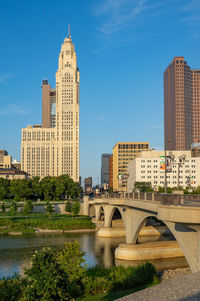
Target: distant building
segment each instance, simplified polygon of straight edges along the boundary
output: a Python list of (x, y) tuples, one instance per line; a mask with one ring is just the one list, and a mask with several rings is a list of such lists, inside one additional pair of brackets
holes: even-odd
[(112, 189), (113, 189), (113, 156), (112, 154), (109, 158), (109, 188)]
[(113, 191), (126, 191), (126, 185), (128, 175), (127, 171), (127, 167), (129, 162), (134, 159), (137, 154), (142, 151), (148, 151), (149, 149), (149, 142), (119, 142), (114, 146), (113, 151)]
[(92, 177), (87, 177), (89, 178), (85, 178), (84, 183), (85, 181), (85, 192), (86, 194), (90, 194), (92, 191)]
[(192, 144), (191, 148), (191, 152), (193, 157), (200, 157), (200, 143), (195, 143), (193, 144)]
[(0, 169), (0, 178), (9, 179), (9, 180), (20, 179), (28, 179), (33, 178), (30, 175), (25, 172), (21, 170), (9, 169)]
[(165, 144), (165, 149), (170, 150), (190, 150), (193, 143), (200, 143), (200, 125), (199, 121), (200, 113), (200, 69), (191, 69), (191, 68), (184, 59), (184, 57), (175, 57), (167, 68), (164, 73), (164, 122)]
[[(165, 183), (165, 151), (145, 151), (138, 154), (137, 157), (128, 164), (128, 173), (129, 175), (127, 183), (127, 191), (132, 192), (134, 188), (134, 182), (150, 182), (153, 188), (157, 189), (159, 186), (164, 187)], [(200, 185), (200, 157), (195, 157), (197, 158), (191, 156), (191, 151), (167, 151), (167, 171), (166, 175), (167, 183), (167, 187), (180, 187), (180, 186), (184, 188), (188, 186), (191, 187), (196, 187)]]
[(111, 154), (102, 154), (101, 159), (101, 183), (102, 185), (107, 184), (109, 184), (109, 157), (113, 155)]
[(3, 169), (11, 169), (12, 165), (12, 156), (9, 156), (7, 151), (5, 150), (0, 150), (0, 168)]
[(43, 80), (42, 85), (42, 127), (45, 128), (55, 128), (56, 126), (56, 89), (51, 89), (51, 85), (49, 83), (48, 85), (48, 80)]
[(82, 178), (83, 177), (79, 176), (79, 184), (81, 187), (82, 183)]
[(12, 163), (12, 168), (14, 169), (21, 170), (21, 162), (17, 161), (18, 160), (13, 160)]

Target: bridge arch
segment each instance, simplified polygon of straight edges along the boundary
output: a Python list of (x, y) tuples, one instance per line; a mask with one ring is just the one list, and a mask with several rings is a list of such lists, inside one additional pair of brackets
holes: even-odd
[(114, 220), (116, 216), (117, 218), (117, 215), (121, 217), (122, 223), (124, 227), (125, 225), (125, 212), (123, 208), (115, 206), (106, 206), (105, 211), (105, 227), (112, 227), (113, 225), (113, 218)]
[(105, 206), (103, 205), (97, 205), (99, 206), (95, 206), (95, 218), (97, 221), (104, 220), (105, 218)]
[[(194, 250), (192, 255), (191, 249), (191, 245), (190, 244), (195, 241), (195, 235), (199, 235), (198, 234), (195, 230), (195, 229), (190, 228), (183, 224), (179, 224), (162, 220), (161, 220), (171, 232), (175, 238), (184, 254), (185, 257), (188, 263), (192, 270), (196, 270), (196, 266), (197, 264), (194, 259), (195, 259), (195, 247), (194, 245)], [(139, 216), (141, 217), (136, 218), (136, 213), (135, 216), (135, 220), (133, 216), (132, 217), (132, 221), (133, 221), (131, 226), (130, 228), (130, 223), (126, 225), (126, 239), (128, 243), (135, 244), (137, 241), (139, 233), (144, 225), (148, 217), (156, 217), (155, 215), (149, 214), (143, 214)]]

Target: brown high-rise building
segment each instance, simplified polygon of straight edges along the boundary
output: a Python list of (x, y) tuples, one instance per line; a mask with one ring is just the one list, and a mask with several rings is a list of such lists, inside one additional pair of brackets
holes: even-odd
[(56, 91), (55, 89), (51, 89), (51, 85), (49, 83), (48, 85), (48, 80), (43, 80), (42, 85), (42, 127), (45, 128), (55, 128), (56, 126)]
[(112, 154), (109, 158), (109, 188), (111, 188), (112, 190), (113, 186), (113, 156)]
[(199, 120), (200, 106), (200, 97), (199, 93), (200, 89), (200, 70), (192, 70), (183, 57), (175, 57), (174, 59), (164, 72), (164, 116), (165, 148), (167, 150), (190, 150), (193, 142), (200, 142)]
[(194, 69), (193, 71), (192, 69), (192, 80), (193, 98), (192, 97), (193, 104), (193, 143), (200, 143), (200, 70), (198, 70)]

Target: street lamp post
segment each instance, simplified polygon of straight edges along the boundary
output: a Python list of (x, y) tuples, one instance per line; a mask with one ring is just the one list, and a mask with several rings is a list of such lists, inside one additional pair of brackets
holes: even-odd
[(177, 165), (178, 167), (177, 178), (178, 176), (177, 181), (177, 186), (179, 190), (180, 187), (180, 182), (179, 178), (180, 172), (180, 167), (185, 164), (186, 155), (184, 154), (178, 157), (178, 162), (174, 162), (175, 157), (170, 151), (170, 157), (172, 161), (173, 166), (174, 165)]
[(166, 147), (165, 149), (165, 193), (167, 193), (167, 174), (166, 167), (167, 163), (166, 152)]
[[(165, 153), (165, 193), (167, 193), (167, 154), (166, 145), (164, 145), (165, 151), (164, 149)], [(172, 143), (174, 141), (172, 140), (167, 140), (168, 143)]]

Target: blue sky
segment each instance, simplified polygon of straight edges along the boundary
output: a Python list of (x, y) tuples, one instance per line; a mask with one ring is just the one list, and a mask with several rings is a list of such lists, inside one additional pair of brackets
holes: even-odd
[(114, 145), (119, 141), (149, 141), (151, 146), (161, 150), (163, 146), (163, 72), (174, 56), (184, 56), (189, 65), (194, 68), (200, 68), (200, 0), (71, 0), (15, 1), (0, 0), (0, 31), (1, 35), (0, 60), (0, 149), (7, 149), (13, 158), (20, 159), (20, 150), (21, 128), (31, 124), (41, 123), (41, 82), (46, 77), (54, 88), (59, 52), (66, 33), (70, 22), (72, 38), (75, 45), (81, 77), (80, 82), (80, 173), (82, 177), (93, 176), (96, 183), (100, 177), (100, 162), (102, 153), (111, 153)]

